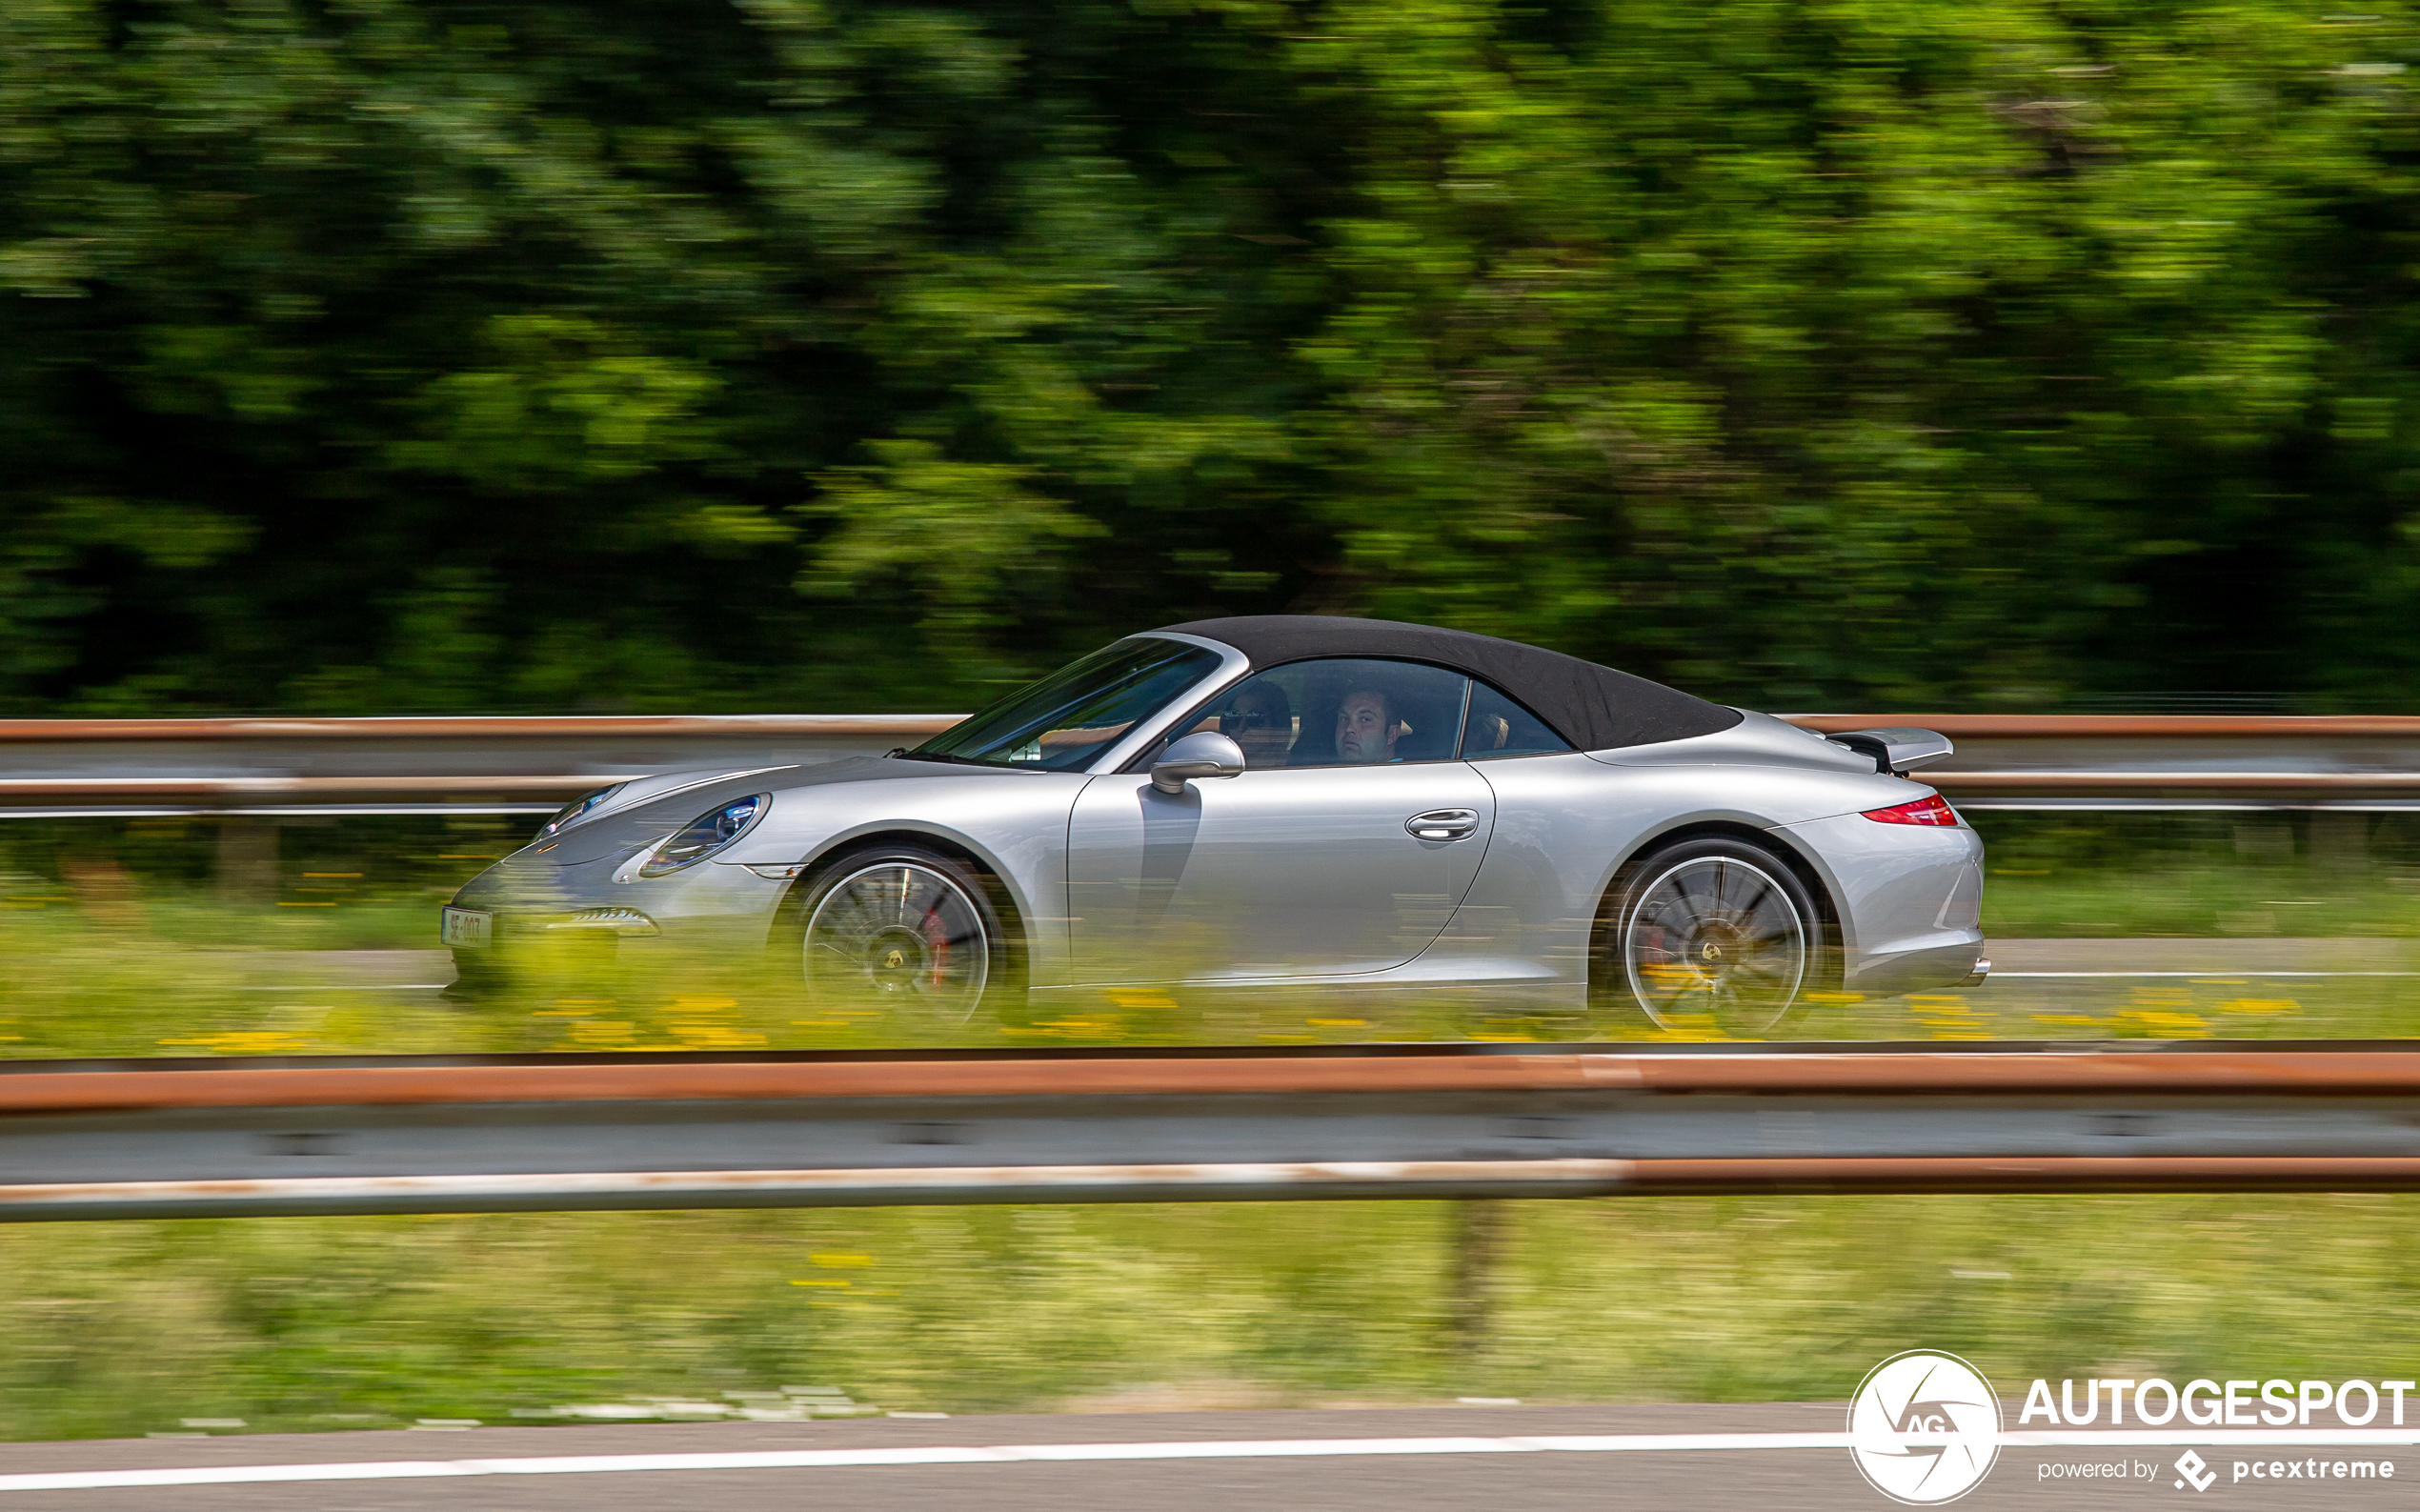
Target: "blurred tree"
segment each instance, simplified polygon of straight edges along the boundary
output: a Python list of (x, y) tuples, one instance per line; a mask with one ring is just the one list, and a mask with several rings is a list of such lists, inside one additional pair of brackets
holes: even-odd
[(2083, 693), (2294, 688), (2320, 705), (2408, 703), (2420, 694), (2420, 325), (2413, 300), (2416, 17), (2408, 4), (2351, 17), (2281, 4), (1508, 4), (1139, 0), (1127, 8), (794, 0), (12, 0), (0, 18), (0, 702), (23, 713), (959, 707), (1108, 635), (1200, 614), (1294, 609), (1387, 614), (1518, 635), (1765, 706), (2047, 705)]

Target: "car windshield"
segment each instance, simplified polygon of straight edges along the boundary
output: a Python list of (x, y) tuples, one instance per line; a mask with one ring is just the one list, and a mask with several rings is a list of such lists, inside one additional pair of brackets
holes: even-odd
[(1072, 770), (1088, 764), (1131, 729), (1198, 683), (1220, 663), (1212, 651), (1180, 642), (1133, 638), (1105, 647), (955, 725), (906, 754), (913, 757), (1044, 770)]

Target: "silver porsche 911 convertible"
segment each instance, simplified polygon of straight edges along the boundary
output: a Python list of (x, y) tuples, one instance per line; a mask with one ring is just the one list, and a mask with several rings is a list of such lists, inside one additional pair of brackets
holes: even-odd
[(950, 1024), (1131, 988), (1399, 994), (1441, 990), (1508, 1010), (1641, 1014), (1657, 1025), (1756, 1033), (1826, 992), (1882, 997), (1981, 979), (1982, 843), (1945, 800), (1902, 774), (1950, 753), (1936, 734), (1895, 728), (1825, 736), (1572, 657), (1502, 639), (1402, 623), (1324, 616), (1256, 616), (1184, 623), (1119, 639), (908, 751), (795, 766), (663, 775), (601, 789), (561, 811), (535, 840), (463, 887), (442, 921), (466, 984), (494, 978), (517, 943), (565, 931), (613, 943), (625, 961), (679, 944), (773, 954), (807, 996), (865, 997)]

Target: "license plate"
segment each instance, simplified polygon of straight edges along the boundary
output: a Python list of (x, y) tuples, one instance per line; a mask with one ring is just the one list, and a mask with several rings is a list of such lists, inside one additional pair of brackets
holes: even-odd
[(472, 948), (488, 948), (493, 941), (493, 913), (458, 908), (447, 904), (441, 911), (441, 942), (448, 947)]

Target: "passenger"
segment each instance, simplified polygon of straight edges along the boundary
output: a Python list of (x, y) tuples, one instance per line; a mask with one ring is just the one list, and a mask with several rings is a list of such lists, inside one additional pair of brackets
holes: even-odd
[(1220, 722), (1222, 732), (1234, 738), (1245, 756), (1247, 769), (1256, 770), (1284, 766), (1296, 735), (1290, 701), (1283, 688), (1273, 681), (1256, 680), (1239, 691)]
[(1396, 759), (1396, 746), (1404, 727), (1393, 716), (1385, 693), (1366, 688), (1347, 695), (1340, 703), (1336, 730), (1337, 759), (1345, 763), (1389, 762)]

